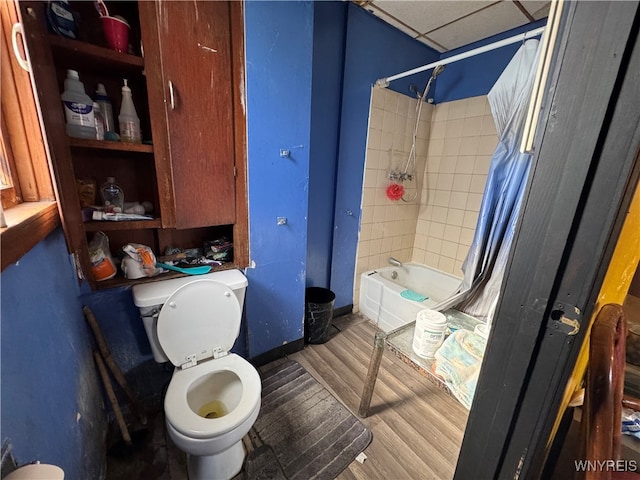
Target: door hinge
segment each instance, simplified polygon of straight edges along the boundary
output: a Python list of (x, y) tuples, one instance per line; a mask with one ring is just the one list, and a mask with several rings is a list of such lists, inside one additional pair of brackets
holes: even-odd
[(234, 177), (237, 177), (237, 169), (235, 165), (234, 164), (233, 171)]
[(550, 315), (552, 322), (553, 328), (562, 332), (569, 336), (574, 336), (579, 332), (582, 318), (581, 310), (577, 306), (560, 303), (556, 303)]

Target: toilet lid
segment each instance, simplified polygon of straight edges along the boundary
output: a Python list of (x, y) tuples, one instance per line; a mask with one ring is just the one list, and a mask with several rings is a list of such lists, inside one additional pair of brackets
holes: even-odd
[(181, 286), (167, 298), (159, 314), (157, 325), (157, 334), (160, 345), (173, 365), (180, 366), (193, 360), (193, 355), (197, 361), (212, 357), (215, 351), (225, 353), (231, 349), (239, 333), (241, 318), (241, 308), (235, 294), (228, 286), (212, 280), (200, 279)]

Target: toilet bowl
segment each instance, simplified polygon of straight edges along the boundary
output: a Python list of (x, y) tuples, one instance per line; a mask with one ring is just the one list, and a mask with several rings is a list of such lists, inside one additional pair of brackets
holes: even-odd
[(176, 367), (166, 392), (164, 402), (167, 432), (176, 446), (187, 454), (189, 480), (230, 479), (241, 471), (245, 456), (242, 440), (256, 420), (260, 408), (261, 386), (259, 375), (253, 366), (244, 359), (230, 351), (239, 333), (246, 280), (240, 271), (223, 271), (192, 278), (181, 278), (133, 286), (134, 302), (140, 309), (156, 360), (166, 358)]

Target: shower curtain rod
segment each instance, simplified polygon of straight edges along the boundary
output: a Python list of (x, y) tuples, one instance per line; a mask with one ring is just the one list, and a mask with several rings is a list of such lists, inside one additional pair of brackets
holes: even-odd
[(547, 28), (543, 26), (505, 39), (500, 40), (490, 44), (471, 50), (419, 67), (388, 77), (376, 80), (376, 86), (388, 87), (390, 82), (402, 78), (425, 71), (440, 65), (446, 65), (483, 53), (508, 45), (522, 41), (523, 42), (527, 39), (539, 35)]

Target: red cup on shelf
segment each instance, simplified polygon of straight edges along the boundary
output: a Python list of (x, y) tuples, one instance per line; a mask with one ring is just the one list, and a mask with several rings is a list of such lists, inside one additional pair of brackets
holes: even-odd
[(115, 16), (102, 16), (101, 19), (105, 38), (109, 47), (120, 53), (128, 53), (129, 34), (130, 26), (123, 18)]

